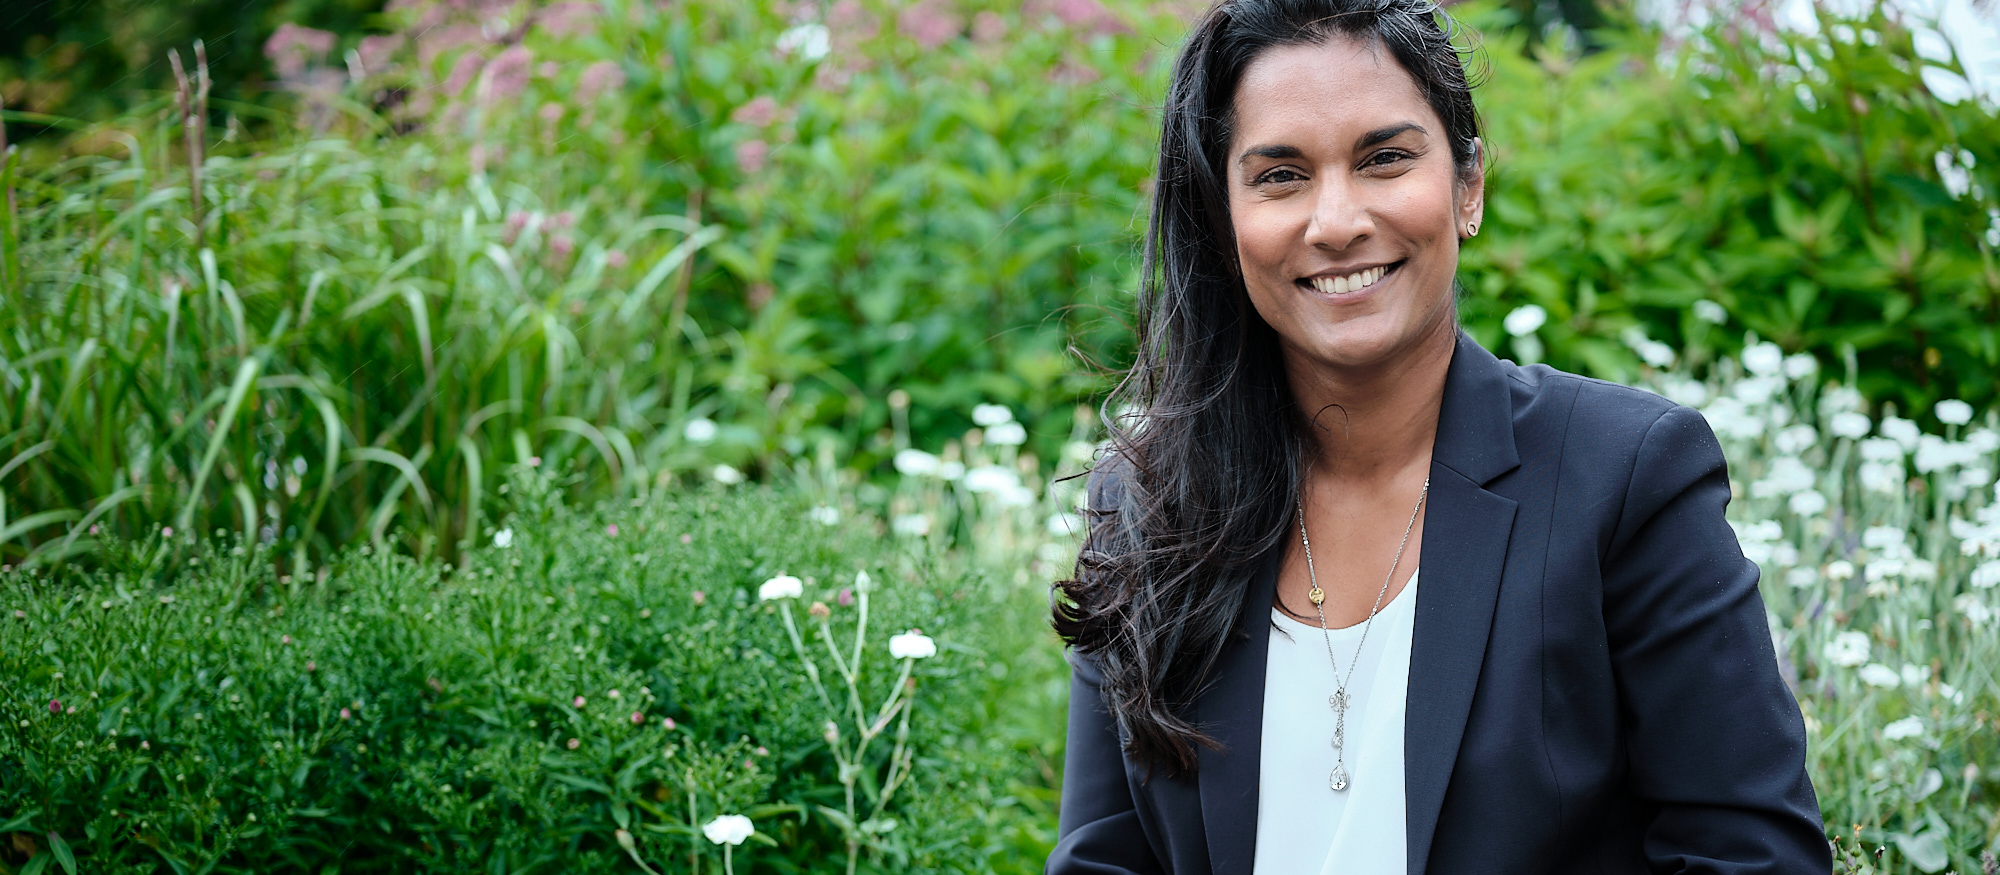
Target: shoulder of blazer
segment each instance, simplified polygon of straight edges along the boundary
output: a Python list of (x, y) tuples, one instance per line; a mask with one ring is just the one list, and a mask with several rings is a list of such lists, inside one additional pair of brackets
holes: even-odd
[(1643, 389), (1561, 371), (1545, 365), (1520, 366), (1501, 361), (1513, 399), (1516, 435), (1563, 433), (1572, 449), (1606, 451), (1622, 456), (1636, 451), (1650, 429), (1670, 412), (1681, 406), (1662, 396)]

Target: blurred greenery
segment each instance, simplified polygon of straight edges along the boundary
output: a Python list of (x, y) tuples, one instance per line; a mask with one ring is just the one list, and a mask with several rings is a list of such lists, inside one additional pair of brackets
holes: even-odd
[[(748, 814), (764, 837), (734, 851), (736, 873), (843, 870), (842, 781), (826, 737), (829, 719), (857, 732), (839, 707), (829, 713), (814, 695), (773, 603), (760, 600), (759, 581), (792, 573), (842, 646), (864, 626), (850, 664), (871, 707), (909, 665), (910, 705), (893, 741), (913, 754), (907, 786), (862, 831), (861, 871), (1035, 872), (1052, 839), (1054, 776), (1048, 770), (1046, 715), (1060, 715), (1064, 667), (1041, 629), (1042, 594), (935, 548), (935, 540), (884, 538), (885, 523), (862, 513), (835, 527), (808, 519), (809, 498), (796, 492), (712, 488), (646, 502), (567, 508), (540, 473), (521, 465), (509, 479), (508, 514), (457, 567), (364, 548), (342, 552), (317, 579), (277, 577), (265, 548), (236, 539), (179, 535), (106, 543), (97, 568), (0, 573), (0, 719), (0, 792), (1, 872), (33, 870), (29, 855), (65, 842), (83, 872), (635, 871), (614, 832), (631, 832), (638, 857), (665, 871), (721, 870), (721, 852), (696, 830), (719, 814)], [(891, 660), (887, 638), (916, 626), (939, 642), (935, 658)], [(890, 774), (889, 739), (860, 760), (866, 788)]]
[[(579, 494), (628, 496), (710, 478), (718, 464), (760, 478), (831, 458), (863, 479), (882, 475), (896, 450), (979, 438), (969, 411), (996, 402), (1023, 423), (1026, 457), (1043, 467), (1090, 422), (1074, 409), (1100, 396), (1130, 342), (1125, 321), (1164, 69), (1187, 12), (1176, 6), (845, 1), (826, 8), (632, 1), (474, 6), (400, 3), (345, 62), (312, 53), (336, 36), (291, 32), (277, 54), (295, 103), (269, 134), (220, 101), (190, 129), (170, 102), (13, 148), (0, 181), (11, 194), (0, 259), (0, 558), (41, 561), (86, 553), (92, 534), (225, 527), (274, 546), (297, 574), (338, 545), (401, 530), (406, 549), (455, 556), (504, 465), (536, 457), (592, 466)], [(1466, 327), (1500, 351), (1615, 380), (1674, 363), (1697, 371), (1759, 336), (1832, 363), (1852, 349), (1868, 396), (1910, 411), (1954, 395), (1986, 406), (2000, 393), (2000, 271), (1994, 267), (1999, 118), (1988, 105), (1931, 98), (1920, 72), (1909, 29), (1879, 10), (1805, 34), (1734, 40), (1721, 28), (1675, 43), (1633, 31), (1592, 55), (1556, 35), (1532, 40), (1496, 6), (1457, 9), (1489, 37), (1473, 60), (1490, 71), (1481, 94), (1493, 155), (1487, 228), (1463, 252)], [(1540, 307), (1547, 323), (1511, 338), (1502, 317)]]

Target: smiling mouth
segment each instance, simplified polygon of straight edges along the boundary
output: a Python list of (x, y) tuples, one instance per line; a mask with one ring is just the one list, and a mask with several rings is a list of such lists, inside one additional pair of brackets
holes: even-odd
[(1344, 296), (1370, 288), (1401, 267), (1405, 262), (1399, 261), (1392, 264), (1374, 267), (1341, 276), (1320, 276), (1304, 278), (1298, 283), (1323, 295)]

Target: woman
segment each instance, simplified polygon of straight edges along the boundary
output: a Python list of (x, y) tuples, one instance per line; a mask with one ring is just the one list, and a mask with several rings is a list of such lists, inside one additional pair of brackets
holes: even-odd
[(1138, 414), (1114, 428), (1114, 450), (1090, 478), (1091, 535), (1055, 616), (1075, 666), (1059, 840), (1049, 873), (1826, 873), (1831, 865), (1804, 759), (1803, 723), (1777, 668), (1756, 579), (1722, 516), (1730, 492), (1720, 448), (1699, 414), (1640, 391), (1496, 359), (1457, 329), (1453, 282), (1459, 245), (1476, 234), (1483, 214), (1483, 149), (1463, 69), (1441, 12), (1426, 0), (1221, 0), (1199, 23), (1177, 62), (1167, 102), (1146, 258), (1138, 357), (1119, 394)]

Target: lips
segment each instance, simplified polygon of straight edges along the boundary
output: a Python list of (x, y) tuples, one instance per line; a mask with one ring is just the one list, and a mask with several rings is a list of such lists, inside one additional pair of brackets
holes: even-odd
[(1404, 262), (1400, 262), (1373, 267), (1338, 276), (1318, 276), (1301, 279), (1300, 283), (1320, 294), (1338, 296), (1351, 294), (1374, 286), (1389, 274), (1400, 268)]

